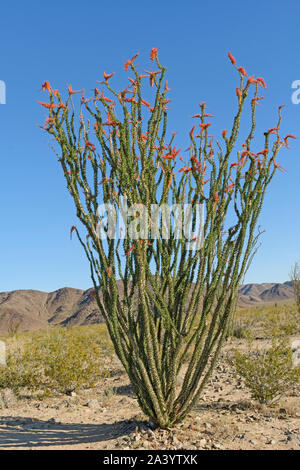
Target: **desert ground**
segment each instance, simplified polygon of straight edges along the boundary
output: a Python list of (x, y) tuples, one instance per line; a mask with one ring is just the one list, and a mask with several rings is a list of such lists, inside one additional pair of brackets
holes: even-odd
[[(249, 316), (243, 314), (237, 319), (235, 336), (227, 340), (216, 368), (197, 405), (184, 422), (172, 429), (160, 430), (141, 411), (128, 378), (118, 359), (114, 355), (108, 362), (110, 376), (101, 378), (93, 388), (77, 390), (68, 394), (58, 393), (45, 398), (24, 392), (17, 397), (10, 389), (0, 389), (0, 449), (112, 449), (126, 450), (131, 449), (157, 449), (252, 450), (262, 449), (295, 450), (300, 449), (300, 388), (298, 383), (289, 390), (274, 405), (263, 405), (251, 398), (251, 394), (240, 377), (236, 376), (234, 368), (227, 358), (232, 349), (246, 351), (249, 345), (247, 337), (243, 334), (250, 325), (255, 334), (252, 343), (254, 347), (263, 348), (268, 345), (268, 338), (262, 333), (261, 324), (258, 320), (260, 310)], [(290, 341), (300, 338), (299, 332), (294, 333), (293, 324), (289, 336)], [(254, 317), (258, 321), (253, 325)]]

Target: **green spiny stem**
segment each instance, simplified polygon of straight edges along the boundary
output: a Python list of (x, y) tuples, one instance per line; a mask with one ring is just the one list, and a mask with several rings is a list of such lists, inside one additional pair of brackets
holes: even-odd
[[(166, 69), (160, 65), (155, 48), (152, 54), (158, 69), (141, 76), (134, 64), (136, 55), (126, 65), (133, 73), (129, 86), (120, 92), (114, 90), (106, 77), (103, 84), (112, 99), (96, 88), (92, 98), (86, 99), (83, 94), (80, 101), (80, 118), (77, 122), (75, 99), (71, 90), (64, 104), (59, 93), (46, 86), (50, 96), (49, 119), (44, 128), (55, 140), (61, 150), (58, 157), (79, 218), (87, 233), (85, 242), (77, 228), (73, 227), (90, 263), (95, 298), (100, 311), (104, 318), (117, 355), (127, 372), (136, 392), (140, 407), (153, 421), (163, 428), (172, 426), (184, 419), (196, 403), (214, 369), (233, 318), (236, 305), (238, 287), (257, 249), (257, 243), (261, 232), (254, 234), (267, 189), (278, 167), (275, 160), (281, 147), (287, 142), (279, 136), (281, 120), (281, 107), (276, 128), (265, 133), (265, 149), (253, 152), (258, 89), (264, 82), (250, 78), (244, 86), (244, 76), (239, 68), (240, 85), (236, 92), (238, 103), (230, 134), (222, 133), (223, 140), (215, 143), (209, 136), (205, 103), (200, 104), (200, 113), (194, 116), (198, 121), (200, 131), (195, 131), (197, 123), (190, 132), (189, 156), (180, 170), (181, 176), (176, 169), (175, 133), (168, 140), (167, 121), (167, 85), (165, 81)], [(121, 210), (120, 196), (126, 197), (130, 205), (142, 206), (150, 213), (152, 204), (190, 204), (192, 232), (196, 223), (196, 204), (201, 203), (203, 208), (202, 243), (197, 250), (187, 250), (185, 237), (177, 237), (177, 227), (169, 225), (168, 239), (164, 238), (163, 217), (153, 221), (146, 236), (136, 239), (127, 235), (124, 240), (108, 237), (105, 241), (98, 235), (103, 224), (98, 212), (100, 205), (110, 203), (116, 211)], [(243, 112), (253, 84), (255, 89), (251, 104), (251, 119), (249, 131), (242, 148), (237, 144)], [(142, 89), (148, 77), (154, 96), (152, 105), (143, 99)], [(140, 216), (123, 213), (125, 222), (130, 223)], [(177, 385), (179, 373), (186, 366), (182, 386)], [(156, 226), (156, 237), (149, 231)], [(180, 218), (187, 216), (187, 212), (181, 211)], [(237, 156), (237, 162), (232, 161), (234, 151)]]

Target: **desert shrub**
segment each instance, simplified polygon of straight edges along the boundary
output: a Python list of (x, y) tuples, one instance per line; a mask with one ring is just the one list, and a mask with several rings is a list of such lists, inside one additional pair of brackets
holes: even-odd
[(250, 349), (247, 353), (242, 353), (237, 350), (234, 351), (233, 356), (230, 361), (235, 367), (237, 375), (243, 378), (245, 385), (251, 392), (253, 398), (264, 404), (270, 404), (276, 401), (300, 380), (300, 367), (293, 367), (292, 360), (292, 351), (287, 339), (275, 333), (270, 348), (259, 351), (258, 348), (254, 351)]
[(6, 355), (6, 366), (2, 365), (0, 367), (0, 388), (11, 388), (17, 395), (21, 389), (25, 387), (34, 390), (39, 383), (41, 371), (37, 367), (33, 367), (32, 361), (30, 357), (30, 351), (28, 346), (24, 347), (16, 346), (12, 349), (8, 349)]
[(291, 335), (299, 332), (300, 324), (300, 316), (294, 305), (292, 309), (281, 308), (274, 312), (270, 311), (266, 312), (264, 322), (266, 330), (271, 336), (274, 329), (280, 334), (287, 335)]
[(99, 335), (96, 330), (89, 330), (78, 328), (55, 328), (43, 333), (38, 333), (28, 338), (20, 345), (13, 345), (8, 349), (7, 360), (7, 366), (0, 367), (0, 387), (9, 387), (17, 393), (24, 387), (32, 391), (41, 390), (46, 394), (52, 393), (53, 391), (66, 393), (82, 387), (93, 387), (102, 375), (109, 375), (108, 369), (105, 365), (105, 360), (111, 356), (111, 345)]
[(253, 323), (251, 320), (239, 317), (233, 322), (232, 327), (230, 332), (230, 336), (233, 338), (240, 339), (248, 339), (252, 338), (253, 331)]

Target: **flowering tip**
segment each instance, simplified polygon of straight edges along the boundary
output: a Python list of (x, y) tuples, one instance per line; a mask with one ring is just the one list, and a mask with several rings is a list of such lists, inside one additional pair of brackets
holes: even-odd
[(244, 68), (243, 67), (239, 67), (238, 70), (243, 76), (247, 76), (247, 74)]
[(237, 86), (236, 88), (236, 94), (239, 99), (241, 98), (241, 91)]
[(129, 66), (132, 65), (132, 64), (137, 57), (138, 57), (139, 53), (139, 52), (136, 54), (129, 60), (125, 63), (124, 70), (127, 71)]
[(105, 80), (107, 80), (111, 78), (111, 77), (115, 75), (115, 72), (110, 74), (107, 74), (105, 71), (103, 74)]
[(156, 48), (152, 48), (151, 51), (150, 55), (150, 59), (153, 61), (157, 56), (158, 52), (158, 49)]
[(51, 90), (51, 87), (49, 81), (46, 80), (42, 85), (42, 89), (43, 91), (47, 90), (50, 94)]
[(236, 63), (236, 60), (232, 55), (230, 51), (228, 51), (228, 56), (230, 60), (233, 65)]
[(267, 87), (265, 81), (262, 77), (258, 77), (257, 79), (257, 83), (259, 83), (262, 87), (266, 89)]
[(70, 239), (72, 239), (72, 235), (73, 231), (77, 228), (75, 227), (77, 226), (73, 225), (70, 230)]

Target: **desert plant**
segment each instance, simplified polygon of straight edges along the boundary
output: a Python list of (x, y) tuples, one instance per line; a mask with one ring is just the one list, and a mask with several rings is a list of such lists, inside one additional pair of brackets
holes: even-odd
[(292, 356), (292, 350), (288, 340), (277, 332), (273, 335), (271, 347), (260, 350), (259, 349), (253, 350), (252, 348), (246, 353), (235, 350), (230, 361), (235, 367), (237, 375), (243, 378), (245, 385), (251, 392), (253, 398), (264, 404), (270, 404), (280, 399), (282, 395), (299, 382), (300, 376), (300, 367), (293, 367)]
[(245, 337), (249, 339), (255, 335), (256, 336), (271, 338), (275, 327), (283, 335), (290, 335), (298, 333), (300, 330), (300, 316), (294, 304), (278, 304), (276, 307), (265, 305), (248, 308), (242, 308), (236, 312), (235, 319), (233, 326), (232, 337), (242, 336), (238, 332), (241, 328), (241, 334), (246, 333)]
[(290, 280), (291, 280), (294, 291), (295, 299), (299, 314), (300, 312), (300, 267), (298, 263), (296, 262), (291, 269), (290, 274)]
[[(95, 87), (93, 98), (86, 98), (84, 91), (75, 91), (68, 85), (68, 97), (64, 103), (59, 91), (53, 89), (47, 80), (41, 87), (49, 93), (50, 103), (40, 102), (50, 112), (43, 127), (54, 139), (60, 152), (54, 149), (62, 166), (68, 189), (74, 201), (79, 219), (88, 231), (85, 238), (74, 225), (70, 230), (76, 233), (89, 261), (94, 288), (91, 292), (105, 320), (117, 355), (129, 375), (142, 410), (161, 428), (169, 427), (183, 420), (197, 401), (215, 366), (235, 308), (238, 287), (256, 250), (260, 231), (256, 232), (257, 222), (267, 187), (277, 169), (282, 169), (275, 160), (280, 148), (288, 143), (289, 135), (282, 139), (279, 134), (281, 119), (281, 106), (275, 127), (264, 132), (262, 149), (253, 148), (256, 108), (259, 101), (259, 86), (266, 88), (264, 79), (247, 76), (243, 67), (237, 67), (231, 53), (229, 58), (239, 74), (240, 83), (236, 89), (237, 109), (231, 131), (223, 130), (220, 142), (209, 136), (210, 124), (205, 103), (200, 104), (200, 111), (192, 117), (198, 121), (189, 132), (189, 156), (184, 159), (174, 144), (175, 134), (168, 136), (167, 123), (168, 86), (165, 80), (166, 68), (159, 63), (157, 48), (151, 50), (151, 60), (156, 62), (157, 69), (140, 74), (135, 65), (137, 54), (125, 63), (125, 69), (134, 73), (124, 91), (117, 92), (110, 85), (114, 74), (104, 73), (103, 84), (110, 96)], [(242, 111), (252, 88), (250, 128), (245, 140), (238, 142)], [(152, 207), (166, 207), (169, 203), (179, 209), (174, 226), (170, 223), (167, 231), (163, 217), (153, 217)], [(117, 237), (115, 217), (118, 211), (122, 214), (127, 236)], [(154, 98), (150, 104), (142, 93), (142, 82), (148, 78)], [(190, 236), (182, 236), (180, 217), (189, 222)], [(177, 388), (177, 378), (182, 367), (186, 367), (182, 385)], [(78, 120), (74, 99), (75, 93), (81, 93)], [(202, 229), (195, 232), (198, 212), (203, 216)], [(178, 159), (184, 163), (177, 173), (175, 169)], [(108, 217), (99, 211), (105, 203)], [(237, 151), (236, 161), (232, 160), (233, 151)], [(127, 210), (124, 200), (131, 205)], [(186, 246), (186, 237), (191, 243)]]
[(76, 389), (94, 386), (101, 376), (109, 375), (109, 370), (104, 364), (105, 357), (109, 358), (111, 347), (103, 341), (99, 341), (99, 333), (80, 328), (61, 328), (57, 327), (46, 332), (34, 334), (23, 342), (11, 345), (8, 349), (6, 366), (0, 367), (0, 388), (12, 388), (17, 394), (24, 388), (33, 391), (41, 390), (45, 394), (56, 392), (67, 393)]
[(252, 336), (253, 332), (253, 322), (243, 320), (240, 318), (236, 318), (234, 322), (233, 321), (232, 331), (230, 331), (230, 336), (237, 339), (244, 339), (248, 338), (249, 340)]

